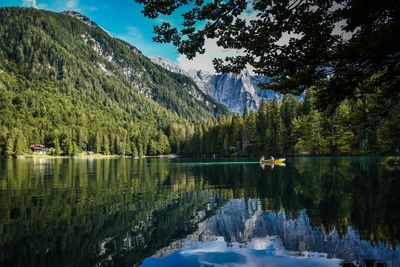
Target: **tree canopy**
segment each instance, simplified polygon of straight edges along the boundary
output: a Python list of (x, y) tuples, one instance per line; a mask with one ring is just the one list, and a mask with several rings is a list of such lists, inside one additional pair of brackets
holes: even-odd
[(101, 154), (113, 154), (137, 156), (166, 154), (171, 152), (170, 145), (167, 134), (171, 122), (181, 125), (227, 112), (226, 108), (221, 105), (202, 92), (189, 77), (170, 72), (153, 63), (132, 46), (116, 38), (113, 38), (97, 26), (90, 26), (68, 15), (29, 8), (0, 8), (0, 157), (17, 157), (30, 154), (29, 144), (42, 144), (51, 149), (53, 155), (75, 155), (90, 151)]
[(342, 99), (357, 98), (367, 93), (377, 93), (385, 97), (398, 96), (400, 72), (399, 64), (400, 52), (400, 2), (396, 0), (373, 1), (369, 0), (254, 0), (216, 0), (212, 1), (196, 0), (135, 0), (144, 5), (143, 12), (147, 17), (156, 18), (160, 15), (170, 15), (183, 10), (183, 24), (177, 28), (166, 22), (154, 27), (155, 35), (154, 40), (163, 43), (171, 43), (176, 46), (179, 52), (190, 59), (205, 52), (205, 39), (215, 39), (218, 46), (228, 49), (237, 49), (241, 52), (236, 56), (212, 60), (218, 72), (239, 72), (247, 66), (252, 66), (257, 74), (272, 77), (272, 83), (263, 85), (281, 92), (299, 94), (311, 86), (316, 86), (320, 104), (325, 107), (332, 104), (337, 105)]
[[(377, 98), (369, 97), (363, 101), (359, 100), (345, 100), (329, 115), (325, 112), (317, 111), (314, 105), (313, 90), (307, 90), (304, 99), (300, 100), (292, 95), (284, 95), (280, 101), (276, 98), (261, 103), (257, 112), (247, 112), (243, 115), (231, 114), (204, 122), (194, 127), (194, 132), (190, 134), (186, 130), (186, 137), (182, 144), (182, 153), (190, 156), (253, 157), (265, 156), (314, 155), (334, 155), (393, 154), (398, 154), (400, 150), (400, 103), (396, 104), (387, 115), (382, 116), (380, 112), (383, 107)], [(179, 131), (175, 131), (174, 136), (179, 136)], [(177, 143), (172, 138), (170, 142)]]

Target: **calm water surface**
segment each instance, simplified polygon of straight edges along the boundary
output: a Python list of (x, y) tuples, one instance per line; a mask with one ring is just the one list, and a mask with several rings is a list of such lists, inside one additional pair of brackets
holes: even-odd
[(211, 162), (177, 159), (51, 160), (0, 160), (0, 266), (291, 266), (356, 266), (400, 266), (400, 169), (386, 163), (384, 158), (349, 158), (305, 158), (289, 159), (286, 166), (263, 167), (251, 160), (237, 160), (229, 162)]

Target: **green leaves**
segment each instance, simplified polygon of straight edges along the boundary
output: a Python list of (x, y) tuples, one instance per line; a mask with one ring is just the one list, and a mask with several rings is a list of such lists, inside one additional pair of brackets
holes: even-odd
[[(378, 98), (366, 97), (363, 104), (358, 101), (344, 101), (331, 113), (318, 111), (314, 105), (315, 99), (313, 90), (307, 90), (302, 101), (291, 95), (284, 95), (282, 101), (275, 99), (265, 102), (261, 102), (258, 112), (245, 112), (243, 116), (238, 115), (222, 117), (216, 121), (210, 121), (195, 129), (194, 137), (184, 144), (184, 152), (190, 155), (203, 156), (238, 156), (255, 157), (272, 155), (277, 156), (306, 155), (346, 155), (369, 154), (397, 154), (400, 150), (400, 109), (399, 102), (387, 103)], [(386, 106), (391, 107), (386, 111), (382, 111)]]
[(271, 86), (283, 93), (301, 94), (306, 89), (317, 84), (319, 107), (323, 109), (332, 105), (337, 106), (343, 99), (355, 99), (361, 97), (355, 93), (360, 85), (374, 81), (370, 93), (382, 91), (380, 87), (384, 86), (384, 97), (399, 97), (400, 70), (398, 66), (400, 59), (400, 20), (399, 16), (400, 6), (396, 1), (383, 1), (385, 2), (352, 0), (274, 1), (267, 0), (253, 1), (235, 0), (206, 2), (200, 1), (187, 1), (137, 0), (138, 3), (144, 4), (144, 14), (152, 18), (160, 14), (169, 15), (185, 4), (188, 10), (183, 16), (182, 28), (175, 28), (170, 25), (155, 28), (155, 41), (171, 43), (177, 47), (178, 51), (189, 58), (204, 53), (205, 38), (215, 39), (218, 45), (226, 49), (237, 49), (241, 51), (237, 56), (223, 59), (214, 59), (213, 63), (218, 72), (239, 72), (251, 65), (257, 74), (272, 77), (274, 82)]
[[(73, 155), (89, 151), (106, 154), (137, 155), (140, 147), (142, 155), (169, 153), (171, 149), (168, 138), (165, 134), (168, 127), (172, 122), (180, 123), (189, 120), (201, 120), (227, 112), (225, 108), (201, 92), (190, 78), (170, 72), (154, 64), (131, 45), (110, 36), (96, 25), (91, 27), (68, 15), (33, 9), (1, 8), (0, 13), (0, 111), (0, 126), (9, 129), (16, 129), (23, 134), (14, 134), (11, 138), (0, 136), (0, 156), (18, 156), (26, 152), (22, 149), (32, 143), (38, 143), (54, 148), (53, 155)], [(199, 99), (194, 98), (191, 94), (197, 95)]]

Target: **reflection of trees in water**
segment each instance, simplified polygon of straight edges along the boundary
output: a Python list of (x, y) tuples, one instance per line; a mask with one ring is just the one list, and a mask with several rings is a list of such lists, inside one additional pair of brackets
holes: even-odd
[(133, 160), (129, 159), (107, 160), (51, 160), (40, 162), (12, 160), (0, 161), (0, 265), (13, 261), (14, 266), (39, 265), (55, 266), (67, 263), (85, 265), (118, 263), (124, 265), (140, 262), (143, 258), (168, 245), (172, 240), (180, 238), (196, 230), (196, 223), (205, 219), (217, 208), (213, 203), (220, 203), (221, 199), (246, 198), (258, 198), (263, 210), (279, 211), (283, 208), (288, 216), (297, 217), (304, 208), (313, 226), (324, 225), (328, 232), (335, 227), (341, 235), (347, 234), (347, 227), (352, 226), (359, 231), (363, 240), (398, 242), (400, 235), (399, 231), (400, 177), (399, 172), (386, 170), (383, 165), (370, 159), (338, 158), (320, 159), (290, 159), (286, 167), (262, 170), (258, 165), (242, 165), (192, 166), (170, 164), (169, 160)]
[[(91, 266), (99, 264), (105, 265), (119, 263), (123, 266), (138, 262), (175, 238), (181, 238), (190, 232), (194, 232), (195, 223), (207, 217), (216, 206), (211, 203), (219, 203), (219, 197), (215, 199), (215, 193), (202, 191), (194, 184), (173, 189), (169, 176), (168, 163), (160, 160), (157, 164), (150, 164), (146, 161), (122, 160), (99, 160), (93, 161), (51, 160), (43, 164), (44, 168), (37, 169), (34, 162), (26, 161), (7, 161), (0, 166), (0, 188), (5, 190), (0, 191), (0, 265), (27, 266), (39, 265), (48, 266)], [(185, 180), (186, 174), (181, 174), (180, 179)]]
[[(281, 240), (284, 248), (291, 251), (297, 251), (302, 253), (309, 252), (321, 252), (326, 253), (328, 257), (335, 257), (349, 261), (357, 261), (359, 264), (366, 260), (372, 260), (376, 262), (384, 263), (388, 266), (400, 266), (400, 245), (393, 249), (386, 243), (380, 243), (374, 244), (366, 240), (361, 240), (357, 230), (349, 226), (344, 234), (339, 235), (336, 229), (328, 230), (324, 226), (316, 227), (311, 225), (305, 210), (301, 211), (298, 216), (293, 217), (287, 214), (283, 209), (279, 211), (262, 211), (261, 202), (257, 199), (246, 199), (243, 198), (230, 200), (211, 217), (200, 223), (197, 231), (183, 239), (174, 243), (183, 243), (207, 240), (214, 240), (218, 237), (222, 236), (226, 242), (238, 242), (244, 244), (257, 237), (276, 236)], [(165, 249), (162, 249), (156, 252), (156, 256), (164, 256), (172, 253), (179, 249), (179, 246), (171, 245)], [(281, 255), (284, 251), (277, 251), (277, 255)], [(374, 266), (372, 265), (362, 264), (359, 266)], [(274, 248), (277, 250), (282, 250), (282, 248)]]
[(380, 159), (374, 158), (322, 158), (318, 159), (300, 158), (289, 160), (287, 167), (263, 170), (251, 165), (219, 166), (204, 168), (192, 168), (193, 173), (204, 178), (206, 184), (212, 187), (222, 186), (223, 191), (230, 191), (228, 198), (260, 198), (264, 209), (278, 211), (283, 207), (288, 214), (298, 215), (302, 209), (306, 209), (313, 225), (323, 225), (328, 229), (336, 228), (341, 233), (345, 233), (349, 225), (359, 229), (362, 238), (376, 242), (385, 240), (395, 245), (400, 239), (400, 208), (400, 188), (399, 171), (390, 171), (385, 168)]
[[(101, 257), (101, 265), (126, 266), (130, 266), (134, 263), (138, 263), (142, 262), (144, 258), (152, 255), (156, 250), (166, 246), (173, 240), (182, 238), (195, 231), (198, 223), (210, 216), (214, 209), (218, 207), (219, 199), (218, 195), (211, 195), (206, 192), (193, 192), (191, 193), (184, 193), (177, 199), (152, 213), (133, 227), (120, 232), (116, 232), (110, 237), (102, 241), (100, 246), (104, 250), (99, 254), (107, 257)], [(120, 231), (124, 228), (116, 228)]]

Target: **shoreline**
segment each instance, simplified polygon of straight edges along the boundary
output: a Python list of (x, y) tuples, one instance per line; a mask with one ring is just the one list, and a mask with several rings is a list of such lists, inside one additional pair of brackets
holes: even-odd
[[(16, 157), (9, 158), (5, 157), (0, 157), (0, 159), (106, 159), (129, 158), (133, 159), (160, 158), (167, 158), (171, 159), (176, 158), (185, 158), (210, 159), (214, 160), (237, 159), (246, 159), (251, 158), (258, 159), (254, 157), (193, 157), (182, 155), (173, 154), (161, 155), (145, 156), (139, 157), (119, 155), (114, 155), (92, 154), (91, 155), (85, 154), (81, 154), (73, 156), (58, 155), (34, 154), (29, 154)], [(396, 162), (399, 162), (400, 156), (398, 155), (382, 155), (376, 154), (374, 155), (350, 155), (314, 156), (306, 156), (302, 155), (288, 156), (285, 158), (295, 158), (299, 159), (304, 158), (332, 158), (355, 157), (374, 157), (395, 159)]]
[(147, 156), (137, 157), (132, 156), (116, 155), (91, 154), (91, 155), (86, 154), (82, 154), (71, 156), (53, 155), (37, 154), (34, 154), (30, 155), (25, 155), (14, 158), (12, 159), (107, 159), (128, 158), (136, 159), (155, 158), (176, 158), (180, 156), (174, 154), (162, 155)]

